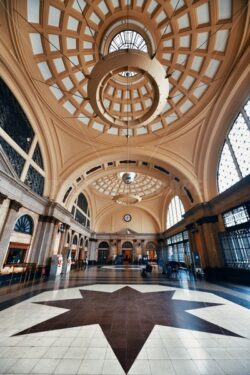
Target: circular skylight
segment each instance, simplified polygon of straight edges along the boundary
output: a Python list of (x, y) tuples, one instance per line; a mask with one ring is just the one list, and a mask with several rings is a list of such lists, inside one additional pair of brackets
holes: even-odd
[(92, 187), (100, 193), (104, 194), (104, 195), (113, 197), (119, 195), (128, 194), (137, 195), (144, 198), (151, 195), (161, 191), (164, 186), (162, 182), (158, 179), (154, 177), (140, 173), (128, 172), (135, 174), (135, 178), (132, 184), (127, 184), (123, 181), (122, 176), (127, 172), (122, 172), (120, 173), (115, 173), (104, 176), (99, 178), (92, 183)]
[(142, 51), (147, 53), (148, 51), (147, 45), (145, 40), (144, 39), (138, 32), (131, 30), (124, 30), (115, 35), (115, 36), (112, 40), (109, 49), (109, 53), (113, 52), (118, 51), (122, 49), (134, 49)]

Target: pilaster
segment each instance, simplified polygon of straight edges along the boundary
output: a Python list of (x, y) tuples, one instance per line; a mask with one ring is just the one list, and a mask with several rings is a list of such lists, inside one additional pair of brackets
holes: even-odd
[[(8, 249), (11, 235), (14, 229), (19, 210), (22, 206), (20, 203), (14, 200), (11, 200), (5, 222), (2, 227), (0, 238), (0, 266), (2, 269), (4, 262)], [(7, 198), (4, 198), (2, 195), (2, 201)]]

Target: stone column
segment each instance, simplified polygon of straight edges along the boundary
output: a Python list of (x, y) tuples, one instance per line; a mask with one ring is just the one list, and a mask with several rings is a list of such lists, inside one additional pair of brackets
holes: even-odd
[(80, 247), (80, 234), (78, 237), (78, 242), (77, 243), (75, 257), (75, 261), (78, 261), (79, 257)]
[(137, 240), (133, 240), (133, 244), (132, 255), (132, 264), (137, 258), (137, 248), (138, 244)]
[(141, 253), (142, 257), (146, 255), (145, 240), (143, 240), (145, 239), (141, 240), (141, 252), (142, 254)]
[(202, 268), (211, 267), (220, 267), (224, 264), (219, 251), (220, 246), (218, 234), (219, 230), (218, 217), (216, 216), (208, 216), (200, 219), (195, 223), (187, 226), (187, 228), (189, 231), (189, 236), (191, 248), (192, 252), (198, 252), (200, 259)]
[(119, 256), (122, 252), (121, 241), (121, 239), (117, 239), (116, 244), (117, 242), (117, 253)]
[[(15, 200), (11, 200), (10, 203), (9, 208), (4, 225), (2, 227), (0, 238), (0, 268), (2, 268), (8, 249), (11, 235), (14, 229), (19, 209), (23, 206)], [(3, 196), (3, 200), (5, 199)]]
[(201, 249), (201, 253), (203, 257), (203, 267), (210, 267), (214, 268), (223, 266), (223, 262), (222, 257), (220, 251), (220, 245), (218, 233), (219, 232), (218, 221), (217, 216), (213, 216), (207, 217), (198, 220), (199, 227), (198, 225), (199, 231), (201, 244), (202, 248)]
[(63, 253), (63, 250), (65, 246), (67, 238), (68, 231), (70, 227), (69, 225), (64, 224), (64, 230), (61, 234), (61, 236), (60, 240), (58, 253), (61, 254)]
[(45, 265), (48, 263), (51, 252), (53, 248), (53, 241), (55, 240), (56, 232), (58, 229), (58, 225), (59, 221), (51, 216), (43, 216), (42, 214), (39, 218), (34, 241), (32, 246), (31, 257), (31, 262), (40, 265)]
[(2, 228), (4, 225), (5, 221), (8, 211), (9, 207), (8, 206), (10, 202), (8, 201), (7, 200), (8, 197), (0, 192), (0, 234), (2, 230)]
[(93, 238), (89, 238), (88, 251), (88, 259), (90, 263), (94, 262), (94, 264), (97, 260), (97, 252), (96, 245), (97, 239)]

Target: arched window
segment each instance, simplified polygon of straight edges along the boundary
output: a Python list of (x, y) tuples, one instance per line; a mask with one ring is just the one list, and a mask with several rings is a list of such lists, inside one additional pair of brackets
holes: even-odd
[(73, 205), (71, 212), (74, 218), (85, 227), (90, 228), (90, 213), (89, 211), (88, 202), (84, 194), (82, 193), (80, 193), (77, 198)]
[(45, 175), (43, 161), (41, 152), (37, 138), (24, 112), (16, 99), (3, 80), (0, 79), (0, 145), (5, 153), (19, 178), (32, 190), (36, 193), (42, 196), (44, 188), (44, 181)]
[(101, 242), (98, 246), (99, 249), (109, 249), (109, 244), (108, 243), (103, 241), (104, 242)]
[(167, 217), (167, 229), (168, 229), (177, 223), (181, 220), (182, 220), (182, 216), (185, 212), (183, 205), (179, 197), (177, 196), (175, 196), (171, 201), (168, 208)]
[(22, 215), (17, 221), (14, 228), (14, 231), (22, 233), (29, 234), (31, 235), (33, 232), (33, 222), (32, 218), (28, 215)]
[(134, 49), (139, 50), (145, 52), (149, 51), (148, 50), (146, 42), (142, 36), (142, 35), (137, 32), (133, 30), (124, 30), (115, 35), (115, 36), (112, 40), (110, 45), (109, 50), (110, 53), (116, 51), (118, 51), (122, 49)]
[(87, 214), (88, 208), (88, 203), (86, 197), (85, 198), (84, 194), (80, 193), (77, 200), (77, 205), (81, 210)]
[(74, 236), (73, 241), (73, 245), (77, 245), (78, 239), (78, 237), (76, 236)]
[(123, 243), (122, 246), (123, 249), (132, 249), (133, 247), (132, 243), (128, 241), (127, 241)]
[(250, 100), (248, 100), (246, 104), (242, 107), (227, 136), (221, 153), (218, 171), (217, 181), (219, 193), (223, 192), (243, 178), (249, 174), (250, 168)]

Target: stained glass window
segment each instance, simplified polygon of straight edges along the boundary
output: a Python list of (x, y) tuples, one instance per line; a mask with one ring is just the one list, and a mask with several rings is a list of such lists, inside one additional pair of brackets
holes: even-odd
[(43, 196), (44, 182), (44, 177), (31, 166), (30, 166), (27, 173), (25, 181), (24, 181), (26, 185), (30, 187), (33, 191), (39, 195)]
[(177, 196), (175, 196), (171, 201), (169, 205), (167, 216), (167, 229), (171, 227), (177, 223), (181, 220), (182, 220), (182, 216), (185, 212), (183, 205), (179, 197)]
[[(44, 183), (44, 173), (40, 171), (44, 169), (42, 156), (40, 148), (34, 132), (24, 112), (15, 97), (6, 85), (3, 80), (0, 79), (0, 144), (21, 181), (27, 185), (35, 192), (40, 195), (43, 195)], [(31, 167), (31, 157), (35, 163)], [(32, 154), (30, 150), (34, 150)]]
[(86, 216), (81, 213), (82, 212), (77, 209), (76, 210), (75, 219), (80, 223), (85, 226), (86, 224)]
[(78, 197), (74, 203), (73, 208), (72, 206), (71, 212), (74, 218), (80, 223), (87, 228), (91, 227), (90, 226), (90, 217), (87, 199), (86, 198), (83, 193), (79, 193)]
[(10, 162), (18, 176), (20, 177), (21, 175), (22, 170), (24, 166), (25, 161), (23, 157), (17, 152), (0, 136), (0, 144), (2, 147)]
[(33, 154), (33, 159), (38, 165), (41, 169), (44, 169), (42, 156), (40, 148), (38, 142), (37, 144)]
[(78, 207), (80, 207), (83, 212), (87, 213), (88, 205), (88, 203), (86, 198), (81, 192), (78, 197), (78, 201), (77, 203)]
[(33, 230), (33, 223), (32, 218), (28, 215), (22, 215), (17, 221), (14, 228), (14, 231), (27, 234), (32, 234)]
[(224, 191), (249, 174), (250, 168), (250, 118), (249, 120), (250, 112), (250, 100), (249, 99), (245, 105), (242, 108), (236, 119), (233, 124), (226, 138), (223, 148), (220, 159), (218, 171), (218, 188), (220, 193)]
[(20, 147), (26, 152), (28, 152), (32, 142), (34, 136), (34, 132), (26, 116), (21, 107), (12, 93), (6, 85), (3, 80), (0, 79), (0, 126)]

